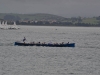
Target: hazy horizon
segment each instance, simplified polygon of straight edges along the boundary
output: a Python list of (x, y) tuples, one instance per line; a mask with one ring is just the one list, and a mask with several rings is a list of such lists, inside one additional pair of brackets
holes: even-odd
[(89, 17), (100, 16), (100, 12), (99, 14), (100, 10), (99, 11), (100, 4), (100, 0), (0, 0), (0, 9), (1, 9), (0, 13), (10, 13), (25, 14), (33, 14), (40, 13), (51, 14), (60, 16), (65, 17), (79, 17), (77, 16), (85, 17)]

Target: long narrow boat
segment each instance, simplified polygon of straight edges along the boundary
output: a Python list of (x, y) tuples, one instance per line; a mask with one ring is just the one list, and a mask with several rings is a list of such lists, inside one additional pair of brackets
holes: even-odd
[(15, 45), (20, 46), (38, 46), (51, 47), (75, 47), (75, 43), (71, 43), (61, 44), (48, 44), (50, 43), (46, 44), (44, 44), (36, 43), (38, 44), (34, 43), (27, 43), (15, 42), (15, 44), (13, 45), (17, 46)]

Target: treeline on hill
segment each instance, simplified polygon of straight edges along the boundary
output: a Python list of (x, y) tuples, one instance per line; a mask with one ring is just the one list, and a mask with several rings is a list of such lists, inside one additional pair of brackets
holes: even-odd
[[(86, 27), (90, 26), (88, 27), (92, 26), (97, 27), (95, 26), (100, 27), (100, 16), (98, 17), (94, 17), (96, 18), (92, 19), (97, 21), (97, 23), (93, 23), (89, 22), (91, 23), (87, 22), (82, 22), (85, 20), (80, 17), (76, 18), (75, 17), (71, 18), (65, 18), (61, 21), (54, 21), (56, 22), (48, 21), (32, 21), (24, 22), (16, 21), (16, 24), (21, 25), (39, 25), (52, 26), (86, 26)], [(85, 19), (86, 21), (88, 20), (86, 19)]]
[(97, 27), (95, 26), (100, 27), (100, 24), (96, 24), (84, 23), (79, 23), (65, 22), (51, 22), (53, 23), (46, 21), (40, 21), (34, 22), (36, 21), (30, 22), (31, 21), (25, 22), (16, 21), (16, 24), (19, 25), (34, 25), (32, 26), (36, 25), (39, 26), (37, 25), (41, 26), (39, 25), (44, 26), (82, 26), (91, 27), (89, 26), (93, 27), (91, 26)]

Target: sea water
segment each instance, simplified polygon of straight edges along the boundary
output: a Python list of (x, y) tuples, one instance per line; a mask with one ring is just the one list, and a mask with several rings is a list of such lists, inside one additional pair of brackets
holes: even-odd
[[(4, 30), (0, 29), (0, 75), (100, 75), (100, 28), (96, 27), (60, 27), (52, 26), (54, 27), (48, 26), (20, 26), (20, 29), (18, 30)], [(26, 38), (26, 42), (44, 42), (48, 43), (52, 42), (53, 43), (57, 42), (58, 43), (63, 42), (68, 43), (66, 42), (75, 43), (75, 47), (74, 48), (64, 47), (48, 47), (26, 46), (28, 47), (22, 46), (14, 46), (14, 42), (17, 41), (22, 41), (25, 36)]]

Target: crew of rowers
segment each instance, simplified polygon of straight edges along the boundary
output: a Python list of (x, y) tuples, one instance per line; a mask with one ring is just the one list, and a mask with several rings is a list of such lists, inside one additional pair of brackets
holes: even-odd
[[(61, 43), (48, 43), (48, 44), (59, 45), (63, 45), (65, 43), (63, 42)], [(32, 42), (29, 44), (46, 44), (45, 42), (41, 43), (40, 42), (34, 43), (36, 42)], [(24, 36), (23, 42), (25, 43), (26, 39)], [(66, 43), (69, 44), (69, 43), (70, 42)]]
[[(61, 43), (50, 43), (47, 44), (57, 45), (63, 45), (65, 43), (63, 42)], [(32, 42), (29, 44), (46, 44), (48, 43), (43, 42), (44, 43), (36, 42), (38, 43)], [(66, 43), (69, 44), (69, 43), (70, 42)]]

